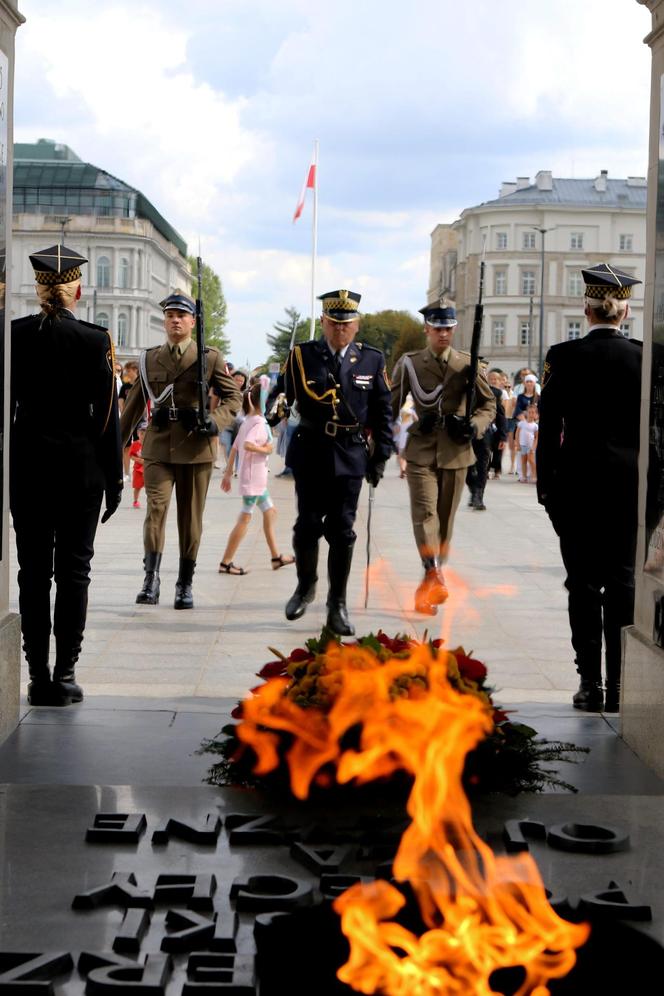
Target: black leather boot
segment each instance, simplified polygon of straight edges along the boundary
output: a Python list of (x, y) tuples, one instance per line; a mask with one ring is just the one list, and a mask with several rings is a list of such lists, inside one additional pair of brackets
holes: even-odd
[(346, 594), (347, 582), (353, 557), (353, 545), (340, 547), (330, 547), (328, 558), (328, 575), (329, 585), (327, 603), (327, 614), (326, 627), (339, 636), (351, 636), (355, 634), (355, 627), (349, 622), (346, 603)]
[(285, 615), (288, 620), (292, 621), (300, 618), (305, 614), (307, 606), (314, 600), (316, 592), (318, 558), (320, 545), (316, 542), (307, 546), (294, 541), (293, 546), (295, 556), (298, 581), (297, 587), (285, 606)]
[(136, 603), (153, 605), (158, 604), (159, 600), (160, 588), (159, 569), (162, 557), (161, 553), (150, 552), (145, 554), (144, 561), (145, 576), (143, 586), (141, 590), (136, 597)]
[(620, 690), (621, 692), (620, 682), (611, 682), (607, 681), (605, 687), (604, 712), (611, 713), (618, 713), (620, 710)]
[(53, 688), (47, 660), (33, 660), (28, 657), (29, 679), (27, 690), (27, 697), (29, 705), (38, 706), (46, 706), (53, 705)]
[(600, 680), (581, 678), (579, 688), (573, 697), (573, 704), (574, 708), (591, 712), (597, 712), (602, 710), (604, 703), (602, 684)]
[(53, 673), (52, 691), (53, 698), (52, 705), (59, 706), (66, 706), (83, 700), (83, 689), (77, 684), (75, 674), (75, 664), (79, 655), (75, 654), (64, 659), (57, 657)]
[(196, 561), (180, 558), (178, 578), (176, 582), (174, 606), (175, 609), (192, 609), (194, 606), (192, 588), (192, 584)]

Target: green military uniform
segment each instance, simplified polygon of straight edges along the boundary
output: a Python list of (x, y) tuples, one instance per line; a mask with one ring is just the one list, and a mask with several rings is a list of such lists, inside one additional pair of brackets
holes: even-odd
[[(412, 524), (415, 538), (425, 571), (425, 577), (435, 581), (439, 595), (435, 602), (443, 601), (448, 596), (438, 566), (447, 556), (456, 511), (463, 491), (467, 468), (476, 462), (471, 439), (457, 439), (449, 428), (455, 416), (458, 423), (464, 421), (468, 379), (470, 371), (470, 354), (447, 347), (439, 356), (428, 346), (424, 349), (404, 354), (396, 364), (392, 377), (392, 408), (396, 418), (409, 392), (412, 396), (418, 420), (410, 430), (404, 456), (407, 461), (406, 473), (410, 494)], [(495, 399), (486, 380), (479, 373), (476, 378), (474, 406), (471, 415), (471, 425), (476, 437), (481, 437), (495, 418)], [(416, 609), (433, 614), (435, 607), (427, 597), (420, 599), (416, 595)], [(454, 312), (451, 307), (438, 311)]]
[[(206, 352), (206, 381), (220, 398), (219, 406), (208, 415), (208, 422), (214, 423), (207, 434), (198, 431), (196, 423), (198, 396), (196, 343), (189, 339), (180, 355), (180, 346), (167, 343), (146, 351), (141, 358), (141, 374), (128, 395), (121, 419), (122, 439), (127, 441), (143, 416), (147, 402), (151, 402), (151, 417), (145, 433), (142, 449), (147, 506), (144, 528), (144, 541), (146, 574), (156, 575), (137, 597), (137, 601), (155, 605), (159, 598), (158, 572), (165, 541), (165, 525), (172, 492), (175, 486), (180, 556), (180, 573), (190, 582), (201, 538), (204, 507), (215, 458), (212, 437), (217, 431), (230, 425), (241, 404), (241, 395), (218, 350), (210, 347)], [(184, 302), (173, 295), (161, 304), (176, 309)]]

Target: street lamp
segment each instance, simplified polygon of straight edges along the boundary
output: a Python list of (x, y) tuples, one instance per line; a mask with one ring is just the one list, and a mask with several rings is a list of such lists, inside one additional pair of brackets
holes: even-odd
[(546, 233), (552, 231), (555, 226), (548, 228), (533, 226), (535, 231), (541, 232), (541, 276), (540, 299), (539, 341), (538, 360), (538, 376), (541, 382), (543, 366), (543, 351), (544, 329), (544, 277), (545, 255), (545, 237)]

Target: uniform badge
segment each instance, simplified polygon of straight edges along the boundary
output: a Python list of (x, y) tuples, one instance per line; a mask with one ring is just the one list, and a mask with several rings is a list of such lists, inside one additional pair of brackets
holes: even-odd
[(357, 362), (358, 358), (357, 356), (353, 355), (350, 356), (349, 362), (352, 364)]
[(383, 374), (384, 380), (388, 389), (392, 391), (392, 385), (391, 383), (386, 369), (384, 367), (383, 372)]

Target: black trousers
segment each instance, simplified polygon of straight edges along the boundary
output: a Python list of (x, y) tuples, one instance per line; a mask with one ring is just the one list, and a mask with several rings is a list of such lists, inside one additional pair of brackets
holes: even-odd
[(486, 485), (491, 457), (492, 449), (492, 441), (493, 433), (484, 435), (481, 439), (474, 439), (472, 444), (476, 459), (476, 463), (468, 468), (466, 479), (466, 483), (470, 490), (472, 495), (482, 499)]
[(575, 652), (577, 669), (582, 678), (600, 682), (602, 675), (602, 640), (605, 652), (605, 677), (608, 682), (619, 682), (621, 666), (621, 628), (632, 624), (634, 616), (634, 569), (636, 546), (636, 512), (632, 516), (612, 500), (611, 508), (616, 514), (610, 519), (598, 511), (594, 519), (558, 519), (553, 523), (559, 535), (561, 552), (567, 575), (565, 585), (568, 591), (568, 607), (572, 644)]
[(103, 495), (103, 488), (98, 484), (67, 487), (56, 484), (42, 480), (40, 489), (13, 481), (11, 491), (11, 509), (17, 544), (19, 601), (24, 649), (29, 662), (37, 666), (47, 663), (52, 624), (50, 599), (51, 583), (55, 580), (56, 589), (52, 628), (56, 639), (56, 659), (66, 663), (74, 663), (80, 652), (86, 620), (91, 561), (94, 553), (94, 541)]
[(294, 475), (298, 506), (298, 513), (293, 532), (295, 547), (315, 545), (323, 535), (332, 549), (351, 548), (356, 540), (354, 525), (363, 478), (354, 476), (327, 476), (322, 480), (320, 475), (307, 473), (295, 468)]

